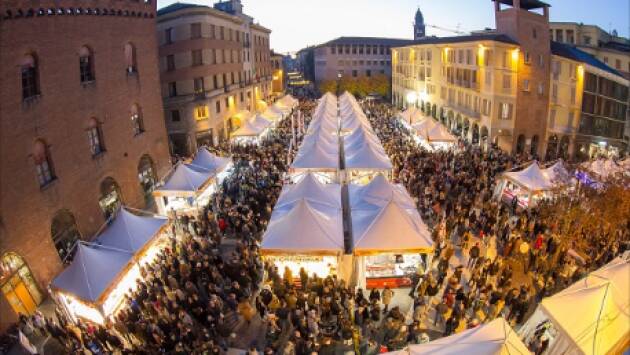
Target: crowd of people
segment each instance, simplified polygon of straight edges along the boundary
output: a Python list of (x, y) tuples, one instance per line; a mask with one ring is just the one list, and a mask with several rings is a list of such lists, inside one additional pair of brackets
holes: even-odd
[[(103, 327), (86, 322), (72, 323), (59, 311), (56, 317), (45, 317), (40, 313), (20, 319), (23, 332), (50, 336), (69, 352), (117, 353), (221, 354), (237, 344), (253, 322), (260, 324), (264, 336), (246, 345), (249, 354), (339, 354), (348, 352), (376, 354), (384, 350), (401, 349), (410, 343), (424, 343), (436, 337), (460, 332), (502, 316), (514, 325), (522, 324), (540, 300), (564, 288), (622, 252), (629, 237), (628, 230), (617, 230), (593, 240), (599, 244), (583, 257), (567, 243), (553, 219), (541, 216), (536, 209), (523, 210), (503, 204), (493, 197), (496, 177), (501, 172), (524, 163), (528, 158), (509, 155), (492, 146), (483, 149), (461, 141), (456, 148), (445, 151), (429, 151), (415, 144), (410, 132), (396, 119), (390, 106), (374, 104), (368, 108), (370, 122), (394, 165), (394, 180), (404, 185), (415, 200), (423, 219), (432, 230), (435, 248), (432, 262), (418, 267), (418, 272), (411, 276), (411, 310), (403, 309), (392, 303), (394, 290), (356, 290), (334, 276), (323, 278), (300, 271), (298, 276), (262, 261), (258, 246), (283, 183), (290, 159), (298, 142), (291, 143), (291, 120), (284, 120), (261, 145), (221, 145), (210, 149), (221, 155), (230, 155), (234, 163), (232, 174), (226, 178), (210, 204), (196, 216), (177, 216), (170, 231), (169, 244), (151, 265), (143, 265), (138, 288), (126, 296), (126, 307)], [(537, 354), (544, 353), (547, 339), (543, 335), (527, 346)], [(314, 104), (306, 101), (300, 107), (307, 117)]]

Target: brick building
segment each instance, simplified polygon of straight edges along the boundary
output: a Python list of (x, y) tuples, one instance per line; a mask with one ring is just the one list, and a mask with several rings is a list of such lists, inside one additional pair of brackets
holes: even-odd
[(87, 2), (71, 0), (7, 0), (0, 3), (0, 292), (0, 329), (15, 320), (18, 312), (30, 313), (45, 296), (48, 283), (62, 268), (62, 259), (71, 253), (71, 247), (77, 238), (88, 239), (96, 232), (119, 203), (143, 209), (148, 203), (154, 180), (168, 171), (170, 165), (160, 92), (155, 29), (156, 3), (148, 0), (94, 0)]
[(240, 0), (218, 2), (213, 7), (182, 3), (176, 3), (159, 10), (157, 24), (162, 93), (166, 123), (173, 154), (190, 155), (200, 144), (213, 144), (225, 139), (240, 126), (246, 111), (253, 112), (261, 108), (261, 100), (268, 99), (271, 94), (272, 69), (270, 57), (269, 36), (271, 31), (255, 23), (252, 18), (244, 14)]

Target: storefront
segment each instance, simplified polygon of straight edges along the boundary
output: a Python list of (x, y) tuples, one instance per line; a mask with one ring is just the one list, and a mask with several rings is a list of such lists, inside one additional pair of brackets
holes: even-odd
[(4, 296), (16, 314), (30, 315), (34, 313), (37, 307), (43, 299), (43, 297), (29, 268), (22, 257), (12, 252), (3, 255), (0, 261), (0, 288)]
[(339, 264), (337, 256), (323, 255), (288, 255), (278, 256), (265, 256), (264, 259), (276, 266), (281, 273), (288, 267), (296, 279), (300, 274), (300, 270), (303, 269), (311, 276), (315, 274), (319, 277), (324, 278), (333, 275), (337, 275), (338, 267)]
[(399, 288), (411, 286), (412, 275), (416, 273), (423, 273), (427, 268), (426, 266), (427, 254), (401, 254), (385, 253), (375, 255), (365, 256), (365, 275), (367, 288), (382, 288), (386, 286)]
[(212, 194), (216, 191), (217, 187), (214, 173), (200, 167), (191, 164), (181, 163), (174, 167), (163, 183), (153, 193), (156, 202), (158, 213), (163, 215), (167, 215), (172, 212), (179, 214), (197, 214), (199, 208), (202, 208), (209, 204)]

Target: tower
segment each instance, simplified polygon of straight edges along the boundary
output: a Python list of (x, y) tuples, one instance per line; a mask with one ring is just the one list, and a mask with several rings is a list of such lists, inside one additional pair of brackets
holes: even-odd
[(415, 13), (414, 30), (414, 40), (417, 40), (422, 38), (426, 36), (425, 26), (424, 22), (423, 15), (420, 9), (418, 7), (416, 14)]

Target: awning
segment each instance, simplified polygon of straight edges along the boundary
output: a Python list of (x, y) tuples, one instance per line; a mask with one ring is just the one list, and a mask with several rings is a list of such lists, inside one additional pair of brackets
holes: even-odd
[(95, 242), (97, 244), (116, 249), (126, 251), (131, 253), (135, 253), (143, 249), (164, 226), (168, 223), (168, 219), (149, 216), (139, 216), (132, 213), (121, 207), (118, 211), (111, 223), (107, 225), (106, 229), (100, 233)]

